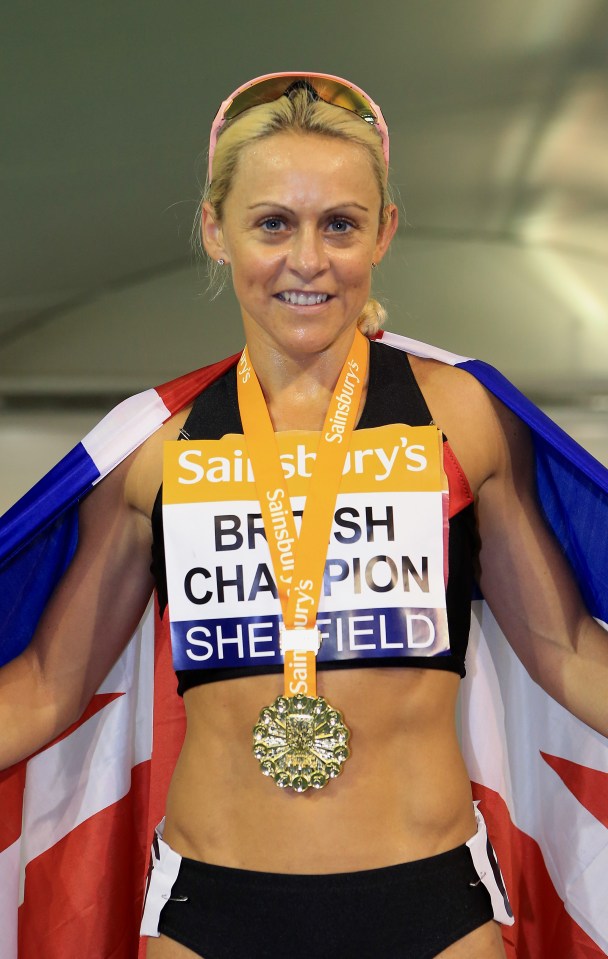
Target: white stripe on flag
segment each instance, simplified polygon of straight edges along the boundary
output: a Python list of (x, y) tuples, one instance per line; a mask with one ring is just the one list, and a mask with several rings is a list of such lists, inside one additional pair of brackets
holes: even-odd
[(395, 348), (415, 355), (434, 359), (452, 366), (469, 361), (471, 358), (450, 352), (409, 337), (387, 331), (382, 331), (381, 342)]
[(0, 940), (2, 944), (2, 959), (17, 959), (18, 933), (18, 909), (20, 890), (22, 885), (20, 873), (21, 869), (20, 854), (21, 839), (19, 839), (0, 853)]
[(96, 427), (83, 438), (82, 444), (103, 476), (123, 459), (161, 426), (171, 414), (155, 389), (149, 389), (126, 399), (108, 413)]

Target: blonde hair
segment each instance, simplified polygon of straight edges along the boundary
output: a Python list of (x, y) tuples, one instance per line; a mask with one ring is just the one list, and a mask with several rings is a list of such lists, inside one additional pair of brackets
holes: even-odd
[[(284, 132), (307, 133), (346, 140), (362, 147), (368, 153), (379, 190), (381, 223), (386, 221), (386, 209), (390, 202), (387, 171), (380, 136), (373, 126), (352, 112), (313, 98), (305, 88), (295, 89), (289, 96), (281, 96), (278, 100), (252, 107), (233, 120), (226, 123), (218, 138), (213, 161), (213, 180), (206, 182), (201, 203), (206, 201), (210, 203), (218, 220), (222, 221), (224, 205), (233, 183), (241, 151), (253, 142)], [(386, 311), (377, 300), (370, 298), (365, 305), (358, 320), (358, 325), (362, 332), (371, 336), (381, 327), (386, 318)], [(209, 257), (209, 286), (219, 293), (226, 283), (226, 271)], [(202, 247), (200, 229), (200, 205), (193, 233), (193, 242), (198, 251)]]

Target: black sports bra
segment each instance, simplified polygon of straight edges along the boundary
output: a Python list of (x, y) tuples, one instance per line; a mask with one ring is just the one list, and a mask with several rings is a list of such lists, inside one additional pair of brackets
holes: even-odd
[[(450, 518), (448, 563), (449, 574), (446, 591), (447, 615), (450, 639), (450, 653), (440, 656), (382, 657), (381, 667), (412, 667), (447, 670), (465, 676), (465, 660), (470, 624), (473, 583), (473, 561), (476, 543), (476, 535), (472, 501), (467, 497), (464, 507)], [(427, 425), (432, 422), (432, 417), (411, 369), (407, 353), (373, 341), (370, 345), (369, 381), (366, 401), (357, 429), (377, 427), (395, 423), (404, 423), (412, 426)], [(232, 367), (196, 398), (191, 411), (180, 433), (180, 439), (218, 439), (227, 434), (243, 433), (237, 398), (236, 367)], [(282, 672), (282, 665), (268, 665), (230, 668), (213, 668), (177, 671), (179, 695), (195, 686), (227, 679)], [(167, 606), (167, 588), (162, 519), (162, 485), (156, 497), (152, 513), (152, 572), (155, 579), (161, 617)], [(318, 670), (377, 667), (380, 661), (371, 658), (334, 661), (317, 661)], [(456, 468), (467, 490), (468, 485), (457, 463)]]

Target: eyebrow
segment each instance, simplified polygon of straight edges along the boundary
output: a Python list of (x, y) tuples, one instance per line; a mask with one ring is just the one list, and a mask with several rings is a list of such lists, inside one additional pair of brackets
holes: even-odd
[[(293, 215), (294, 211), (290, 208), (274, 201), (263, 201), (247, 207), (250, 211), (262, 207), (269, 207), (277, 210), (281, 210), (285, 212)], [(326, 213), (332, 213), (332, 212), (354, 207), (364, 212), (369, 212), (369, 208), (362, 205), (355, 201), (345, 201), (347, 202), (336, 204), (335, 206), (324, 211)]]

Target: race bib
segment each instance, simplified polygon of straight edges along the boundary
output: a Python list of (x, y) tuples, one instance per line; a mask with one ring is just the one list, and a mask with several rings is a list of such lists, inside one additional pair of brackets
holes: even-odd
[[(317, 660), (345, 660), (363, 657), (434, 656), (449, 653), (445, 592), (448, 497), (442, 462), (442, 439), (436, 427), (389, 426), (352, 432), (336, 503), (329, 542), (318, 546), (327, 553), (317, 621), (322, 640)], [(176, 670), (284, 663), (279, 644), (281, 608), (252, 471), (244, 436), (231, 434), (215, 441), (172, 441), (165, 444), (163, 487), (163, 519), (173, 658)], [(292, 509), (298, 530), (318, 442), (318, 434), (295, 431), (276, 434), (285, 482), (267, 494), (281, 563), (276, 575), (289, 589), (297, 546), (285, 526), (285, 512)], [(297, 583), (301, 607), (307, 603), (306, 583)]]

